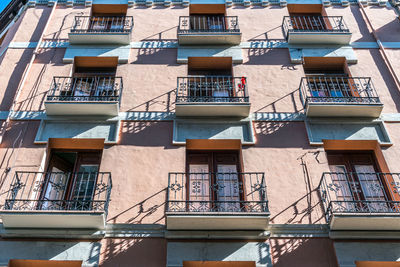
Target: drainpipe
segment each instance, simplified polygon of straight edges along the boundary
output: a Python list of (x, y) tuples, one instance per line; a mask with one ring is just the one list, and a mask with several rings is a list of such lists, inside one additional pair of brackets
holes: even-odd
[(400, 90), (400, 81), (391, 64), (387, 56), (385, 49), (382, 44), (382, 43), (377, 35), (375, 30), (372, 25), (364, 8), (360, 1), (358, 3), (362, 13), (364, 21), (365, 21), (370, 28), (375, 39), (379, 47), (379, 49), (386, 65), (388, 68), (393, 78), (394, 79), (398, 90)]
[(13, 98), (13, 101), (5, 122), (1, 125), (0, 132), (0, 144), (2, 143), (4, 135), (9, 124), (12, 118), (14, 111), (16, 107), (17, 101), (26, 82), (26, 80), (29, 74), (34, 61), (35, 61), (37, 55), (42, 43), (45, 32), (46, 32), (53, 15), (55, 10), (57, 6), (57, 1), (59, 0), (55, 0), (55, 1), (48, 19), (39, 39), (34, 50), (30, 61), (27, 68), (26, 68), (24, 72), (21, 80), (19, 84), (16, 92)]

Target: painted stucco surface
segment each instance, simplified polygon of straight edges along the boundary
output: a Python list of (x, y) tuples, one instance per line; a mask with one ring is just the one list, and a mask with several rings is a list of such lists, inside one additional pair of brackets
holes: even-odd
[[(100, 171), (112, 173), (113, 185), (107, 223), (114, 224), (165, 226), (166, 189), (168, 185), (168, 172), (185, 172), (186, 152), (185, 146), (172, 146), (173, 121), (122, 121), (118, 145), (106, 145), (103, 151)], [(264, 172), (266, 177), (271, 224), (325, 225), (326, 221), (317, 190), (323, 171), (329, 171), (325, 152), (322, 147), (310, 147), (304, 122), (276, 121), (255, 121), (253, 125), (257, 145), (242, 147), (243, 172)], [(177, 48), (142, 48), (131, 49), (128, 63), (117, 66), (117, 76), (123, 76), (124, 88), (120, 111), (151, 111), (174, 112), (176, 77), (188, 75), (187, 65), (177, 63)], [(242, 49), (243, 64), (233, 64), (233, 76), (247, 76), (252, 112), (289, 113), (304, 112), (300, 102), (298, 88), (304, 73), (302, 64), (291, 64), (288, 49)], [(46, 161), (46, 145), (33, 144), (40, 121), (11, 121), (0, 148), (0, 207), (3, 203), (15, 171), (42, 171)], [(332, 243), (328, 238), (298, 239), (287, 239), (275, 237), (263, 243), (268, 249), (261, 266), (330, 266), (337, 266)], [(70, 76), (73, 64), (63, 64), (65, 48), (48, 48), (39, 50), (16, 104), (16, 109), (26, 111), (44, 111), (44, 102), (53, 76)], [(100, 263), (106, 266), (167, 266), (167, 240), (160, 238), (106, 238), (101, 241)], [(179, 15), (188, 15), (189, 9), (178, 6), (167, 8), (159, 6), (151, 8), (140, 7), (128, 8), (128, 15), (134, 16), (135, 24), (132, 35), (132, 42), (145, 41), (175, 41)], [(227, 15), (237, 15), (243, 36), (242, 41), (284, 41), (281, 27), (282, 17), (288, 15), (287, 8), (274, 6), (245, 8), (237, 6), (227, 9)], [(400, 93), (378, 49), (354, 49), (359, 64), (351, 64), (349, 68), (353, 76), (371, 77), (382, 102), (386, 113), (397, 113), (400, 109)], [(34, 50), (9, 48), (0, 61), (0, 111), (8, 110), (24, 70)], [(18, 24), (22, 30), (13, 33), (13, 42), (36, 42), (52, 9), (48, 7), (36, 7), (28, 10)], [(66, 40), (75, 15), (89, 15), (90, 8), (77, 7), (69, 8), (59, 6), (55, 10), (54, 16), (43, 38), (49, 40)], [(352, 42), (374, 42), (357, 6), (343, 7), (335, 6), (326, 8), (327, 15), (342, 15), (353, 34)], [(400, 31), (394, 12), (391, 8), (367, 7), (367, 12), (382, 41), (398, 42), (399, 37), (392, 32)], [(385, 123), (394, 145), (382, 150), (391, 172), (400, 172), (398, 161), (400, 156), (398, 131), (400, 127), (399, 123)], [(400, 51), (386, 49), (396, 72), (400, 69)], [(232, 244), (240, 248), (225, 256), (231, 256), (238, 252), (245, 254), (248, 243), (240, 241)], [(337, 252), (345, 252), (350, 247), (335, 245)], [(341, 258), (345, 264), (354, 259), (346, 255)], [(196, 252), (196, 246), (191, 250), (182, 244), (189, 254)], [(48, 257), (57, 255), (46, 247)], [(40, 257), (32, 252), (26, 257)], [(73, 252), (73, 259), (83, 256)], [(222, 253), (215, 258), (221, 258)]]
[(145, 238), (143, 239), (104, 239), (102, 242), (100, 258), (100, 265), (106, 267), (138, 266), (155, 267), (166, 266), (166, 259), (167, 243), (165, 239), (157, 238)]
[(355, 261), (400, 261), (400, 257), (399, 248), (400, 244), (397, 242), (376, 242), (372, 241), (368, 242), (345, 242), (335, 241), (334, 244), (335, 251), (337, 258), (339, 267), (355, 267)]
[(293, 239), (270, 239), (271, 247), (271, 251), (273, 266), (276, 267), (297, 266), (301, 267), (316, 266), (333, 267), (337, 266), (336, 258), (333, 249), (333, 243), (331, 240), (324, 238), (298, 239), (293, 238)]

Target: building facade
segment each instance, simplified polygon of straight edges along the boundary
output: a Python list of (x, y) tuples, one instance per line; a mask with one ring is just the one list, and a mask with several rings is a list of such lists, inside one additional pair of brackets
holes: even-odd
[(29, 0), (2, 28), (0, 34), (0, 163), (0, 266), (136, 266), (140, 267), (251, 266), (398, 266), (400, 259), (400, 149), (400, 25), (397, 2), (366, 0), (355, 1), (283, 0), (145, 0)]

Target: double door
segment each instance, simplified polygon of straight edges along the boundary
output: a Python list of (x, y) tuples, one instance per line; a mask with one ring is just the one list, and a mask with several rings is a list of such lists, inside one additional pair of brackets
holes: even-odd
[(365, 212), (384, 211), (388, 209), (387, 201), (390, 199), (387, 193), (386, 187), (378, 170), (376, 162), (372, 153), (360, 153), (356, 154), (336, 153), (328, 153), (328, 161), (331, 173), (330, 176), (331, 182), (336, 190), (335, 192), (337, 204), (348, 210)]
[(188, 210), (205, 211), (237, 212), (241, 210), (241, 204), (240, 202), (243, 198), (243, 184), (241, 180), (240, 170), (239, 153), (236, 151), (226, 151), (222, 152), (189, 152), (187, 155), (187, 181), (186, 186), (187, 190)]
[(43, 185), (38, 208), (45, 210), (87, 210), (91, 209), (92, 201), (95, 193), (95, 189), (97, 180), (101, 155), (101, 151), (87, 152), (52, 151), (48, 165), (48, 169), (43, 178)]

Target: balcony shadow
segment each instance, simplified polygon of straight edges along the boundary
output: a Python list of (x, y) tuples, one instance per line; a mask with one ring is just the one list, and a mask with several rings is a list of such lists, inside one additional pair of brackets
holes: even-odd
[(164, 35), (169, 32), (173, 31), (176, 37), (176, 35), (178, 26), (173, 26), (173, 27), (166, 29), (155, 34), (149, 36), (142, 39), (140, 40), (144, 42), (149, 41), (155, 41), (159, 42), (164, 41), (177, 41), (177, 38), (172, 39), (168, 38), (163, 38)]
[(274, 267), (296, 266), (300, 267), (319, 266), (334, 267), (338, 266), (333, 245), (333, 241), (327, 238), (307, 238), (309, 239), (289, 238), (285, 239), (279, 238), (270, 238), (271, 248), (271, 253)]
[[(101, 254), (101, 261), (100, 265), (105, 267), (126, 266), (140, 266), (153, 267), (166, 266), (167, 253), (167, 243), (166, 239), (147, 238), (139, 239), (133, 239), (129, 238), (119, 239), (109, 238), (105, 240), (103, 252)], [(132, 264), (133, 260), (135, 264)]]
[[(294, 112), (296, 113), (301, 112), (304, 110), (300, 97), (300, 91), (301, 90), (297, 89), (296, 90), (289, 93), (266, 105), (262, 107), (255, 111), (255, 113), (262, 112), (269, 112), (273, 113), (284, 112)], [(292, 110), (287, 110), (287, 104), (283, 101), (290, 101), (293, 108)], [(280, 105), (286, 109), (284, 110), (280, 110), (280, 107), (277, 106)], [(284, 102), (281, 104), (279, 103)]]
[[(356, 31), (362, 35), (362, 37), (356, 40), (352, 40), (352, 42), (375, 42), (375, 40), (373, 36), (369, 31), (368, 27), (364, 20), (360, 10), (358, 6), (349, 6), (350, 9), (356, 21), (358, 27), (358, 31)], [(341, 7), (337, 6), (336, 6), (332, 8), (342, 9), (347, 8), (349, 7)]]
[(263, 48), (249, 48), (247, 52), (248, 60), (242, 64), (245, 65), (280, 65), (284, 68), (288, 68), (289, 65), (292, 70), (297, 70), (296, 65), (291, 63), (290, 60), (289, 49)]
[(399, 20), (400, 19), (396, 18), (387, 24), (377, 29), (376, 28), (376, 33), (381, 41), (384, 42), (400, 42), (400, 25)]
[[(62, 40), (60, 37), (63, 32), (68, 32), (70, 31), (72, 27), (72, 22), (70, 25), (66, 25), (66, 21), (68, 17), (75, 16), (81, 16), (85, 15), (85, 9), (87, 9), (83, 6), (74, 6), (74, 11), (67, 14), (63, 16), (60, 27), (57, 31), (46, 34), (42, 37), (45, 39), (51, 39), (55, 41)], [(69, 7), (57, 5), (57, 9), (67, 10), (70, 8)]]
[[(292, 204), (276, 213), (272, 213), (275, 215), (271, 219), (272, 224), (273, 223), (278, 220), (278, 223), (289, 224), (325, 224), (325, 214), (322, 205), (320, 196), (318, 190), (319, 182), (315, 185), (309, 172), (309, 168), (307, 165), (307, 160), (315, 160), (318, 164), (322, 164), (319, 159), (320, 151), (316, 150), (317, 151), (310, 151), (303, 154), (299, 157), (297, 159), (302, 169), (304, 185), (304, 191), (307, 193), (293, 202)], [(307, 159), (308, 156), (312, 157), (314, 159)]]
[(286, 39), (284, 38), (270, 38), (269, 35), (270, 34), (275, 31), (280, 31), (282, 32), (282, 36), (284, 36), (282, 25), (279, 25), (260, 34), (249, 39), (248, 40), (248, 41), (253, 42), (261, 41), (266, 42), (286, 42)]
[(50, 84), (47, 88), (43, 88), (44, 84), (48, 84), (52, 81), (43, 81), (44, 74), (45, 74), (49, 65), (54, 66), (62, 66), (62, 59), (64, 55), (64, 51), (59, 49), (40, 48), (34, 62), (36, 64), (42, 64), (39, 74), (35, 75), (35, 79), (30, 88), (27, 88), (29, 84), (25, 84), (24, 91), (29, 93), (27, 94), (24, 99), (19, 100), (17, 103), (16, 109), (20, 111), (44, 111), (44, 102), (46, 98), (47, 93), (50, 87)]
[[(19, 59), (15, 60), (15, 66), (12, 71), (10, 78), (8, 80), (8, 84), (4, 87), (6, 88), (0, 104), (0, 110), (9, 110), (12, 105), (14, 97), (26, 68), (33, 54), (33, 49), (24, 49), (22, 54)], [(39, 39), (43, 31), (49, 16), (51, 9), (44, 7), (38, 7), (36, 9), (43, 9), (42, 13), (38, 19), (38, 22), (31, 36), (30, 37), (29, 42), (37, 42)], [(25, 11), (19, 20), (22, 21), (27, 14)], [(33, 14), (36, 16), (36, 13)]]
[[(164, 212), (166, 203), (166, 195), (167, 187), (157, 192), (152, 194), (136, 204), (112, 217), (107, 219), (107, 223), (111, 223), (116, 224), (114, 223), (135, 224), (143, 224), (143, 220), (152, 215), (158, 211), (162, 211), (162, 216), (153, 220), (150, 224), (155, 225), (163, 222), (165, 216)], [(160, 203), (156, 204), (149, 204), (157, 200), (160, 196), (164, 200)], [(121, 217), (128, 218), (123, 220), (122, 222), (118, 220)], [(110, 202), (110, 206), (112, 207), (113, 202)]]
[[(306, 131), (304, 122), (290, 122), (278, 121), (274, 122), (268, 121), (259, 121), (253, 123), (257, 142), (257, 147), (280, 148), (309, 148), (308, 137)], [(292, 134), (296, 132), (296, 135)]]
[(142, 111), (149, 112), (151, 111), (156, 112), (154, 111), (163, 112), (174, 112), (175, 108), (174, 108), (176, 96), (176, 90), (174, 89), (147, 101), (129, 109), (128, 111)]
[(145, 47), (138, 49), (137, 57), (135, 61), (134, 61), (130, 64), (141, 64), (158, 65), (179, 66), (176, 59), (177, 59), (177, 49), (173, 49), (169, 48), (159, 47), (153, 43)]
[[(385, 86), (389, 91), (391, 98), (391, 99), (395, 106), (398, 113), (400, 110), (400, 93), (399, 89), (396, 84), (388, 68), (383, 59), (382, 55), (378, 49), (369, 49), (369, 52), (378, 70), (381, 77), (384, 82)], [(376, 88), (376, 90), (378, 94), (379, 97), (380, 95), (380, 91), (381, 91), (385, 88)], [(380, 99), (383, 104), (385, 104), (383, 100), (381, 99)]]
[[(172, 140), (173, 124), (170, 122), (158, 122), (156, 121), (148, 122), (130, 121), (126, 121), (121, 123), (120, 145), (130, 145), (142, 147), (164, 147), (164, 149), (179, 149), (179, 147), (172, 145)], [(161, 136), (160, 133), (165, 133)]]

